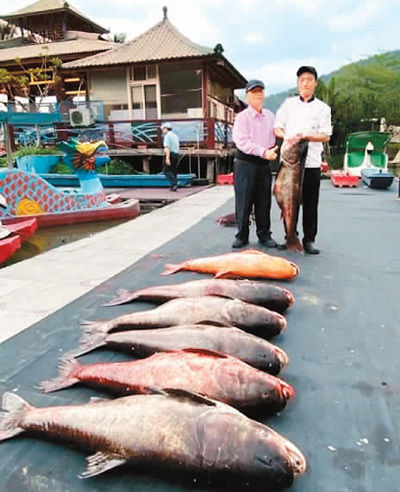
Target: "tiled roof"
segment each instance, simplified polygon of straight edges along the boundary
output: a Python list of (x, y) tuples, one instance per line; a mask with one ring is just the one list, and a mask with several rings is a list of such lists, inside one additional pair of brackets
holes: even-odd
[(191, 41), (176, 29), (166, 17), (163, 20), (147, 31), (136, 38), (117, 47), (105, 53), (94, 55), (89, 57), (64, 64), (63, 67), (68, 68), (81, 68), (146, 62), (172, 59), (187, 58), (191, 57), (195, 58), (214, 55), (214, 49), (202, 46)]
[(25, 17), (30, 15), (41, 14), (63, 10), (68, 10), (98, 29), (102, 34), (109, 31), (91, 20), (77, 9), (64, 0), (37, 0), (37, 1), (29, 5), (28, 6), (6, 15), (0, 15), (0, 17), (9, 21), (16, 18), (21, 17)]
[[(55, 42), (40, 44), (34, 44), (9, 48), (0, 49), (0, 64), (6, 62), (12, 62), (18, 58), (23, 60), (41, 57), (44, 53), (48, 56), (58, 56), (92, 52), (97, 51), (102, 51), (111, 49), (115, 44), (111, 42), (93, 39), (73, 39), (75, 40)], [(44, 47), (49, 48), (44, 50)]]

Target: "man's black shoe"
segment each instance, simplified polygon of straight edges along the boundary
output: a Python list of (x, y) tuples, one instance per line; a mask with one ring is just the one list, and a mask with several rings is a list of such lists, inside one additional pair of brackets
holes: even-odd
[(275, 240), (270, 237), (270, 238), (265, 239), (263, 240), (259, 240), (260, 244), (269, 248), (274, 248), (278, 246)]
[(278, 250), (286, 250), (287, 248), (287, 244), (285, 243), (281, 243), (283, 244), (278, 244), (277, 247)]
[(172, 191), (177, 191), (178, 189), (178, 185), (174, 185), (172, 188)]
[(307, 242), (303, 243), (304, 250), (307, 254), (311, 254), (315, 255), (320, 253), (320, 250), (314, 247), (312, 242)]
[(247, 245), (248, 243), (248, 241), (245, 241), (241, 239), (237, 238), (236, 238), (232, 245), (232, 248), (241, 248)]

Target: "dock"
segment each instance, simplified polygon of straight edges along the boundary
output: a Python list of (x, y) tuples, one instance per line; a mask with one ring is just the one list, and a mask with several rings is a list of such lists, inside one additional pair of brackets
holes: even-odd
[[(282, 377), (296, 388), (296, 398), (281, 414), (262, 421), (294, 442), (308, 458), (308, 471), (289, 489), (296, 492), (392, 492), (400, 490), (400, 394), (399, 390), (400, 308), (397, 297), (400, 274), (400, 229), (398, 225), (400, 202), (397, 198), (398, 180), (387, 190), (372, 190), (364, 186), (356, 188), (336, 188), (326, 179), (321, 185), (317, 246), (322, 254), (314, 256), (264, 249), (267, 253), (286, 257), (298, 264), (301, 274), (291, 282), (279, 283), (293, 292), (296, 302), (287, 312), (288, 328), (272, 341), (289, 355), (290, 363)], [(81, 333), (81, 320), (110, 319), (121, 314), (153, 308), (152, 304), (140, 302), (108, 308), (100, 305), (112, 297), (118, 288), (137, 289), (152, 285), (171, 284), (207, 277), (193, 272), (183, 272), (167, 277), (160, 277), (166, 263), (177, 263), (187, 259), (230, 252), (236, 229), (217, 225), (216, 218), (234, 211), (233, 186), (214, 186), (180, 199), (162, 208), (87, 238), (0, 270), (0, 304), (1, 346), (0, 350), (1, 392), (13, 390), (35, 406), (48, 406), (87, 402), (91, 396), (107, 395), (80, 385), (47, 395), (35, 388), (40, 381), (56, 376), (58, 358), (76, 347)], [(9, 492), (68, 492), (155, 492), (213, 492), (215, 487), (197, 483), (197, 476), (160, 475), (133, 468), (123, 467), (86, 480), (76, 478), (85, 468), (85, 454), (65, 445), (22, 435), (0, 443), (1, 490)], [(129, 360), (124, 354), (102, 350), (83, 356), (83, 362)], [(273, 237), (279, 242), (283, 241), (284, 231), (277, 206), (274, 199), (271, 216)], [(260, 248), (252, 225), (249, 247)]]

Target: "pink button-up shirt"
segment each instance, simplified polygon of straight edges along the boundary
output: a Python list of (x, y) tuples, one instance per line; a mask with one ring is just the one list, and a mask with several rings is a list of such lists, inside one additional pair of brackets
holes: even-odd
[(257, 112), (253, 107), (249, 106), (237, 115), (234, 123), (232, 137), (238, 149), (245, 153), (261, 157), (263, 156), (265, 150), (275, 146), (275, 141), (274, 126), (275, 118), (274, 114), (268, 110), (262, 109), (262, 113)]

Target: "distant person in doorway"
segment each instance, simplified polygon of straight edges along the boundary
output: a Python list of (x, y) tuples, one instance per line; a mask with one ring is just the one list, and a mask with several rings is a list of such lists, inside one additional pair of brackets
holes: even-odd
[[(317, 70), (312, 66), (301, 66), (297, 72), (297, 86), (299, 95), (285, 100), (277, 112), (275, 122), (275, 132), (276, 136), (283, 139), (296, 137), (300, 140), (305, 139), (308, 143), (308, 148), (305, 155), (305, 164), (302, 193), (303, 239), (303, 246), (306, 253), (311, 254), (318, 254), (320, 250), (314, 247), (314, 243), (317, 232), (318, 218), (318, 209), (323, 142), (328, 142), (332, 133), (331, 116), (331, 110), (328, 105), (315, 97), (314, 93), (318, 83)], [(279, 249), (285, 249), (286, 244), (279, 245)]]
[(232, 245), (233, 248), (241, 248), (249, 243), (249, 219), (254, 206), (256, 231), (260, 244), (273, 249), (277, 244), (271, 236), (270, 219), (271, 197), (271, 188), (272, 176), (269, 162), (277, 158), (277, 148), (275, 144), (274, 123), (275, 119), (272, 112), (263, 108), (265, 96), (265, 87), (263, 82), (259, 80), (250, 80), (245, 87), (248, 107), (237, 115), (233, 128), (233, 140), (237, 148), (236, 156), (234, 162), (234, 175), (235, 207), (238, 229), (235, 240)]
[(168, 122), (162, 126), (162, 131), (164, 135), (164, 140), (163, 144), (165, 151), (163, 166), (163, 171), (166, 177), (170, 184), (170, 190), (175, 192), (178, 188), (177, 177), (177, 168), (179, 160), (179, 137), (173, 132), (172, 127)]

